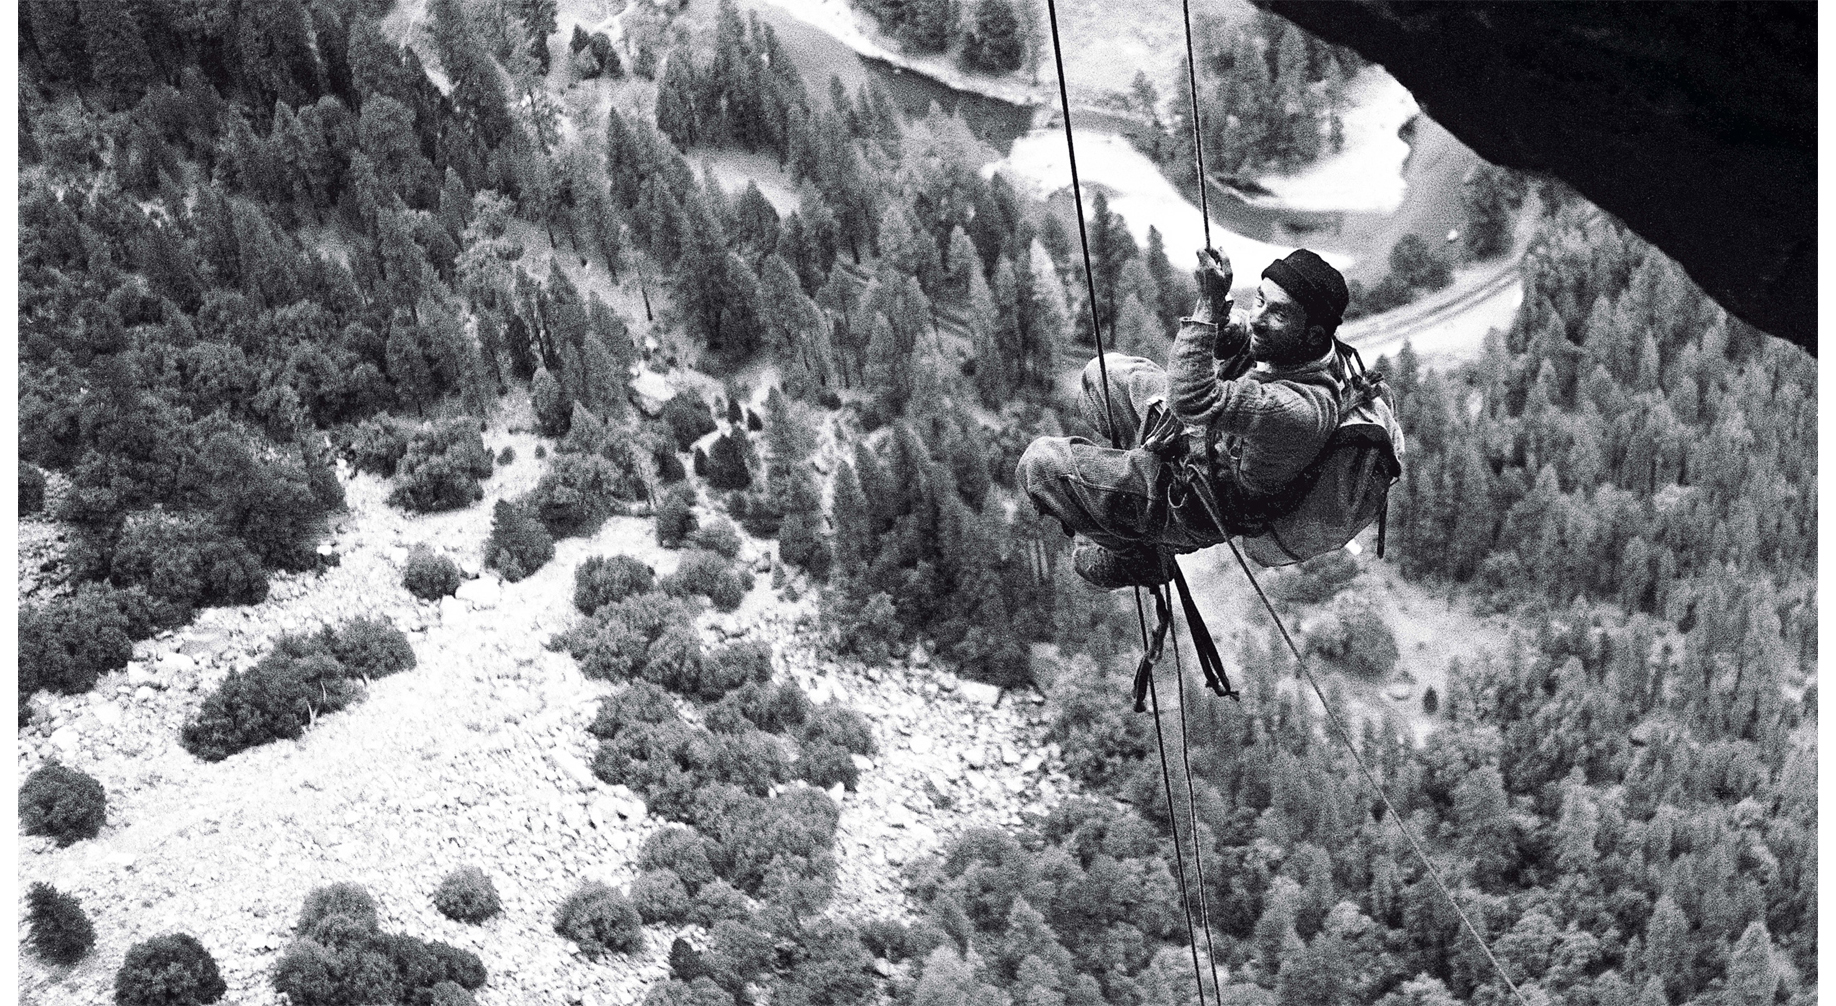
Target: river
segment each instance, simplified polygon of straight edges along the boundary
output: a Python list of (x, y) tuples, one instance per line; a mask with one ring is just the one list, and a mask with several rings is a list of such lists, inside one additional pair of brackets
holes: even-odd
[[(1355, 263), (1349, 273), (1368, 284), (1378, 281), (1386, 266), (1383, 254), (1401, 233), (1442, 234), (1459, 225), (1458, 182), (1475, 157), (1425, 117), (1409, 139), (1413, 152), (1403, 170), (1406, 187), (1402, 205), (1392, 213), (1303, 211), (1269, 206), (1265, 201), (1241, 195), (1214, 182), (1209, 201), (1213, 224), (1243, 238), (1273, 246), (1305, 245)], [(843, 41), (768, 0), (738, 0), (772, 27), (802, 76), (814, 101), (825, 103), (831, 76), (839, 77), (850, 95), (869, 82), (879, 87), (909, 119), (925, 115), (933, 103), (947, 113), (959, 114), (984, 146), (987, 161), (1009, 159), (1016, 141), (1039, 129), (1062, 130), (1056, 106), (1031, 107), (951, 86), (919, 71), (861, 55)], [(1080, 151), (1140, 131), (1139, 123), (1097, 109), (1079, 107), (1072, 114)], [(1163, 175), (1189, 203), (1198, 195), (1188, 176), (1161, 174), (1149, 164), (1144, 169)], [(1194, 205), (1181, 212), (1197, 219)]]

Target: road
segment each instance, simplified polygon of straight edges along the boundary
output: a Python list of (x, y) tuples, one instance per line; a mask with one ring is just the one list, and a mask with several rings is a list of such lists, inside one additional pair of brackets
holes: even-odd
[(1512, 258), (1470, 277), (1464, 277), (1449, 288), (1393, 310), (1345, 324), (1339, 336), (1358, 350), (1367, 363), (1398, 352), (1407, 341), (1425, 364), (1441, 368), (1479, 357), (1486, 333), (1493, 328), (1508, 329), (1523, 298), (1523, 285), (1519, 270), (1520, 258)]

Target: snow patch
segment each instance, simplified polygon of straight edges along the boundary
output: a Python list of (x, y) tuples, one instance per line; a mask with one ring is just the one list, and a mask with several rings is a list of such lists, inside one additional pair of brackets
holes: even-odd
[(1421, 111), (1410, 92), (1379, 66), (1369, 67), (1359, 73), (1346, 87), (1347, 109), (1341, 114), (1345, 144), (1339, 152), (1320, 159), (1294, 175), (1267, 175), (1257, 181), (1273, 195), (1245, 200), (1255, 205), (1316, 212), (1336, 211), (1392, 214), (1401, 206), (1407, 188), (1402, 171), (1411, 147), (1397, 134), (1404, 124)]
[[(1150, 160), (1121, 135), (1082, 130), (1076, 134), (1080, 180), (1086, 188), (1102, 188), (1109, 196), (1109, 209), (1123, 216), (1137, 244), (1145, 248), (1149, 226), (1159, 229), (1175, 269), (1190, 268), (1193, 252), (1205, 246), (1203, 220), (1197, 207), (1187, 200)], [(1017, 139), (1008, 158), (984, 167), (984, 176), (999, 172), (1028, 187), (1043, 198), (1067, 188), (1071, 174), (1062, 128), (1037, 129)], [(1211, 226), (1214, 244), (1230, 256), (1240, 290), (1252, 288), (1266, 265), (1294, 251), (1294, 247), (1261, 242), (1230, 231), (1214, 219)], [(1341, 270), (1348, 269), (1356, 259), (1340, 253), (1322, 252), (1322, 257)]]

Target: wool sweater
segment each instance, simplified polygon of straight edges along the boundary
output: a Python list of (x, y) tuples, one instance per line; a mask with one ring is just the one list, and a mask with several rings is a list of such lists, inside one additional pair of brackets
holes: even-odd
[[(1278, 491), (1316, 459), (1338, 424), (1342, 384), (1332, 348), (1316, 360), (1278, 368), (1252, 361), (1245, 337), (1242, 352), (1221, 359), (1214, 355), (1218, 325), (1184, 318), (1169, 359), (1170, 403), (1175, 416), (1188, 426), (1218, 437), (1220, 449), (1216, 459), (1219, 475), (1233, 478), (1248, 494), (1261, 495)], [(1242, 312), (1233, 312), (1228, 324), (1240, 330), (1247, 322)]]

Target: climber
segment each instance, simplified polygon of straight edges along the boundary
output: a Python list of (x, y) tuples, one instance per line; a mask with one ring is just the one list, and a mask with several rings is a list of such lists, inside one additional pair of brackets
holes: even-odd
[[(1057, 520), (1068, 535), (1078, 536), (1072, 565), (1081, 577), (1099, 589), (1162, 585), (1174, 577), (1173, 555), (1193, 552), (1252, 531), (1258, 515), (1321, 454), (1338, 425), (1343, 378), (1334, 336), (1349, 300), (1345, 281), (1338, 271), (1310, 250), (1300, 249), (1264, 269), (1251, 309), (1233, 314), (1232, 268), (1228, 257), (1212, 249), (1199, 252), (1199, 295), (1192, 317), (1183, 319), (1166, 370), (1144, 358), (1111, 353), (1083, 369), (1083, 415), (1113, 446), (1106, 448), (1081, 437), (1041, 437), (1031, 444), (1018, 464), (1017, 481), (1042, 515)], [(1190, 479), (1205, 478), (1216, 508), (1203, 505)], [(1105, 368), (1109, 387), (1107, 416), (1102, 381)], [(1216, 512), (1229, 527), (1219, 527), (1209, 514)]]

